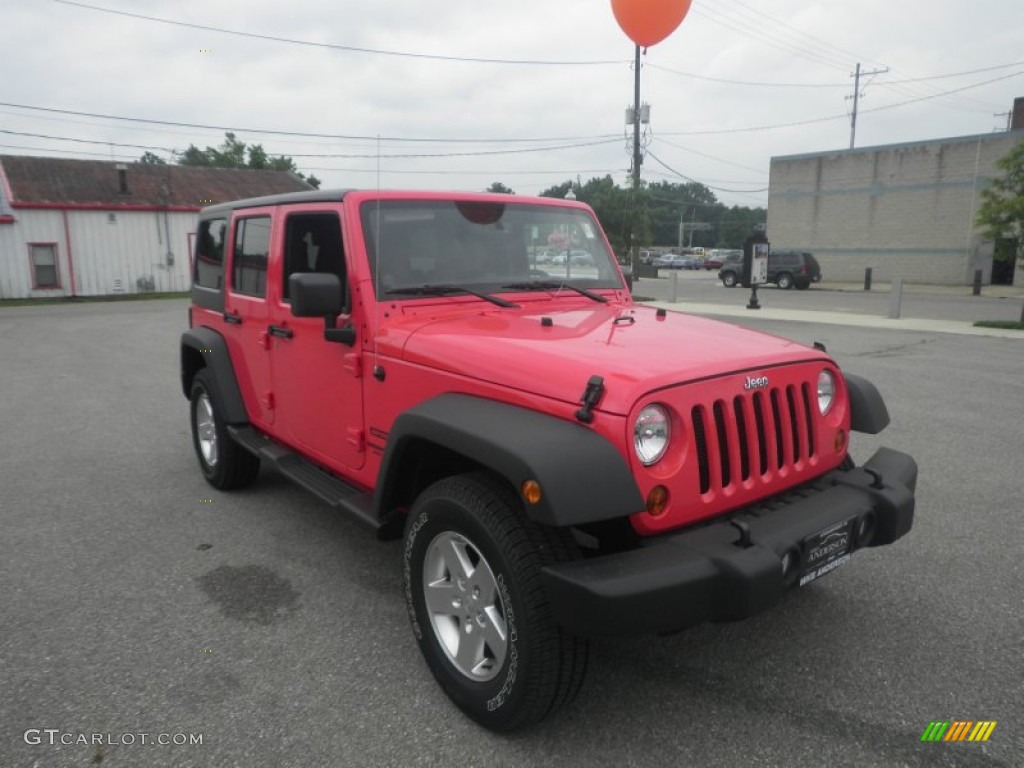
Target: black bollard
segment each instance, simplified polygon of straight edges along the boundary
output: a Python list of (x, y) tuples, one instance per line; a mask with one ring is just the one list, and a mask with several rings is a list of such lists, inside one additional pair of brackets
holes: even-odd
[(975, 270), (974, 276), (973, 289), (973, 295), (978, 297), (981, 293), (982, 281), (982, 270), (978, 269), (979, 270)]
[(872, 268), (868, 267), (870, 268), (865, 268), (864, 283), (864, 291), (870, 291), (872, 283)]

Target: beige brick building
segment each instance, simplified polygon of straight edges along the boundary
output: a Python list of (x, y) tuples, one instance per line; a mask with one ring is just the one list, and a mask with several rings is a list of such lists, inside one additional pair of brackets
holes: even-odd
[[(774, 250), (790, 249), (811, 251), (819, 259), (826, 280), (861, 281), (866, 267), (872, 267), (874, 280), (887, 281), (900, 276), (909, 282), (945, 284), (970, 284), (977, 268), (982, 270), (985, 283), (992, 281), (994, 242), (985, 239), (973, 224), (982, 190), (999, 172), (994, 163), (1024, 138), (1024, 129), (1009, 132), (771, 158), (767, 234)], [(1024, 285), (1024, 267), (1018, 264), (1012, 278)], [(1011, 279), (998, 265), (995, 278), (1000, 281)]]

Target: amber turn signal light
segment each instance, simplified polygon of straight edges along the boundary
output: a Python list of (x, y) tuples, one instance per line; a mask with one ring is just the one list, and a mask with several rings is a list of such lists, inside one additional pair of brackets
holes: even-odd
[(542, 492), (541, 487), (537, 481), (533, 480), (528, 480), (522, 483), (521, 490), (522, 496), (529, 504), (534, 505), (538, 504), (541, 500), (542, 496)]
[(669, 494), (667, 488), (662, 485), (657, 485), (649, 492), (646, 503), (646, 511), (653, 517), (659, 517), (665, 514), (667, 510)]
[(846, 446), (846, 434), (844, 430), (841, 429), (836, 432), (834, 440), (834, 448), (837, 453), (842, 452)]

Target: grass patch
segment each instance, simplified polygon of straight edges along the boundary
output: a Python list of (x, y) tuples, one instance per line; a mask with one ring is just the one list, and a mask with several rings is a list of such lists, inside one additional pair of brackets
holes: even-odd
[(652, 302), (658, 300), (654, 297), (642, 296), (637, 296), (635, 295), (632, 297), (634, 302), (641, 303), (648, 302)]
[(151, 292), (149, 293), (127, 294), (117, 294), (98, 296), (44, 298), (0, 300), (0, 309), (8, 307), (33, 306), (48, 304), (67, 305), (86, 303), (155, 300), (189, 298), (189, 292)]
[(973, 324), (976, 327), (980, 327), (1004, 329), (1019, 330), (1024, 331), (1024, 322), (1008, 321), (978, 321)]

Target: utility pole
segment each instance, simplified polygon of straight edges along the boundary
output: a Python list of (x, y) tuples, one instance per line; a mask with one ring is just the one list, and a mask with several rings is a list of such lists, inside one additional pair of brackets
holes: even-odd
[(634, 193), (638, 191), (640, 187), (640, 129), (641, 115), (640, 92), (640, 61), (641, 51), (640, 46), (636, 44), (634, 63), (634, 99), (633, 122), (633, 143), (632, 180)]
[(887, 73), (889, 68), (864, 72), (861, 71), (861, 65), (858, 61), (855, 72), (850, 76), (855, 78), (855, 84), (853, 98), (853, 107), (851, 121), (850, 149), (854, 149), (855, 143), (856, 123), (857, 119), (860, 90), (860, 81), (862, 76), (870, 76)]

